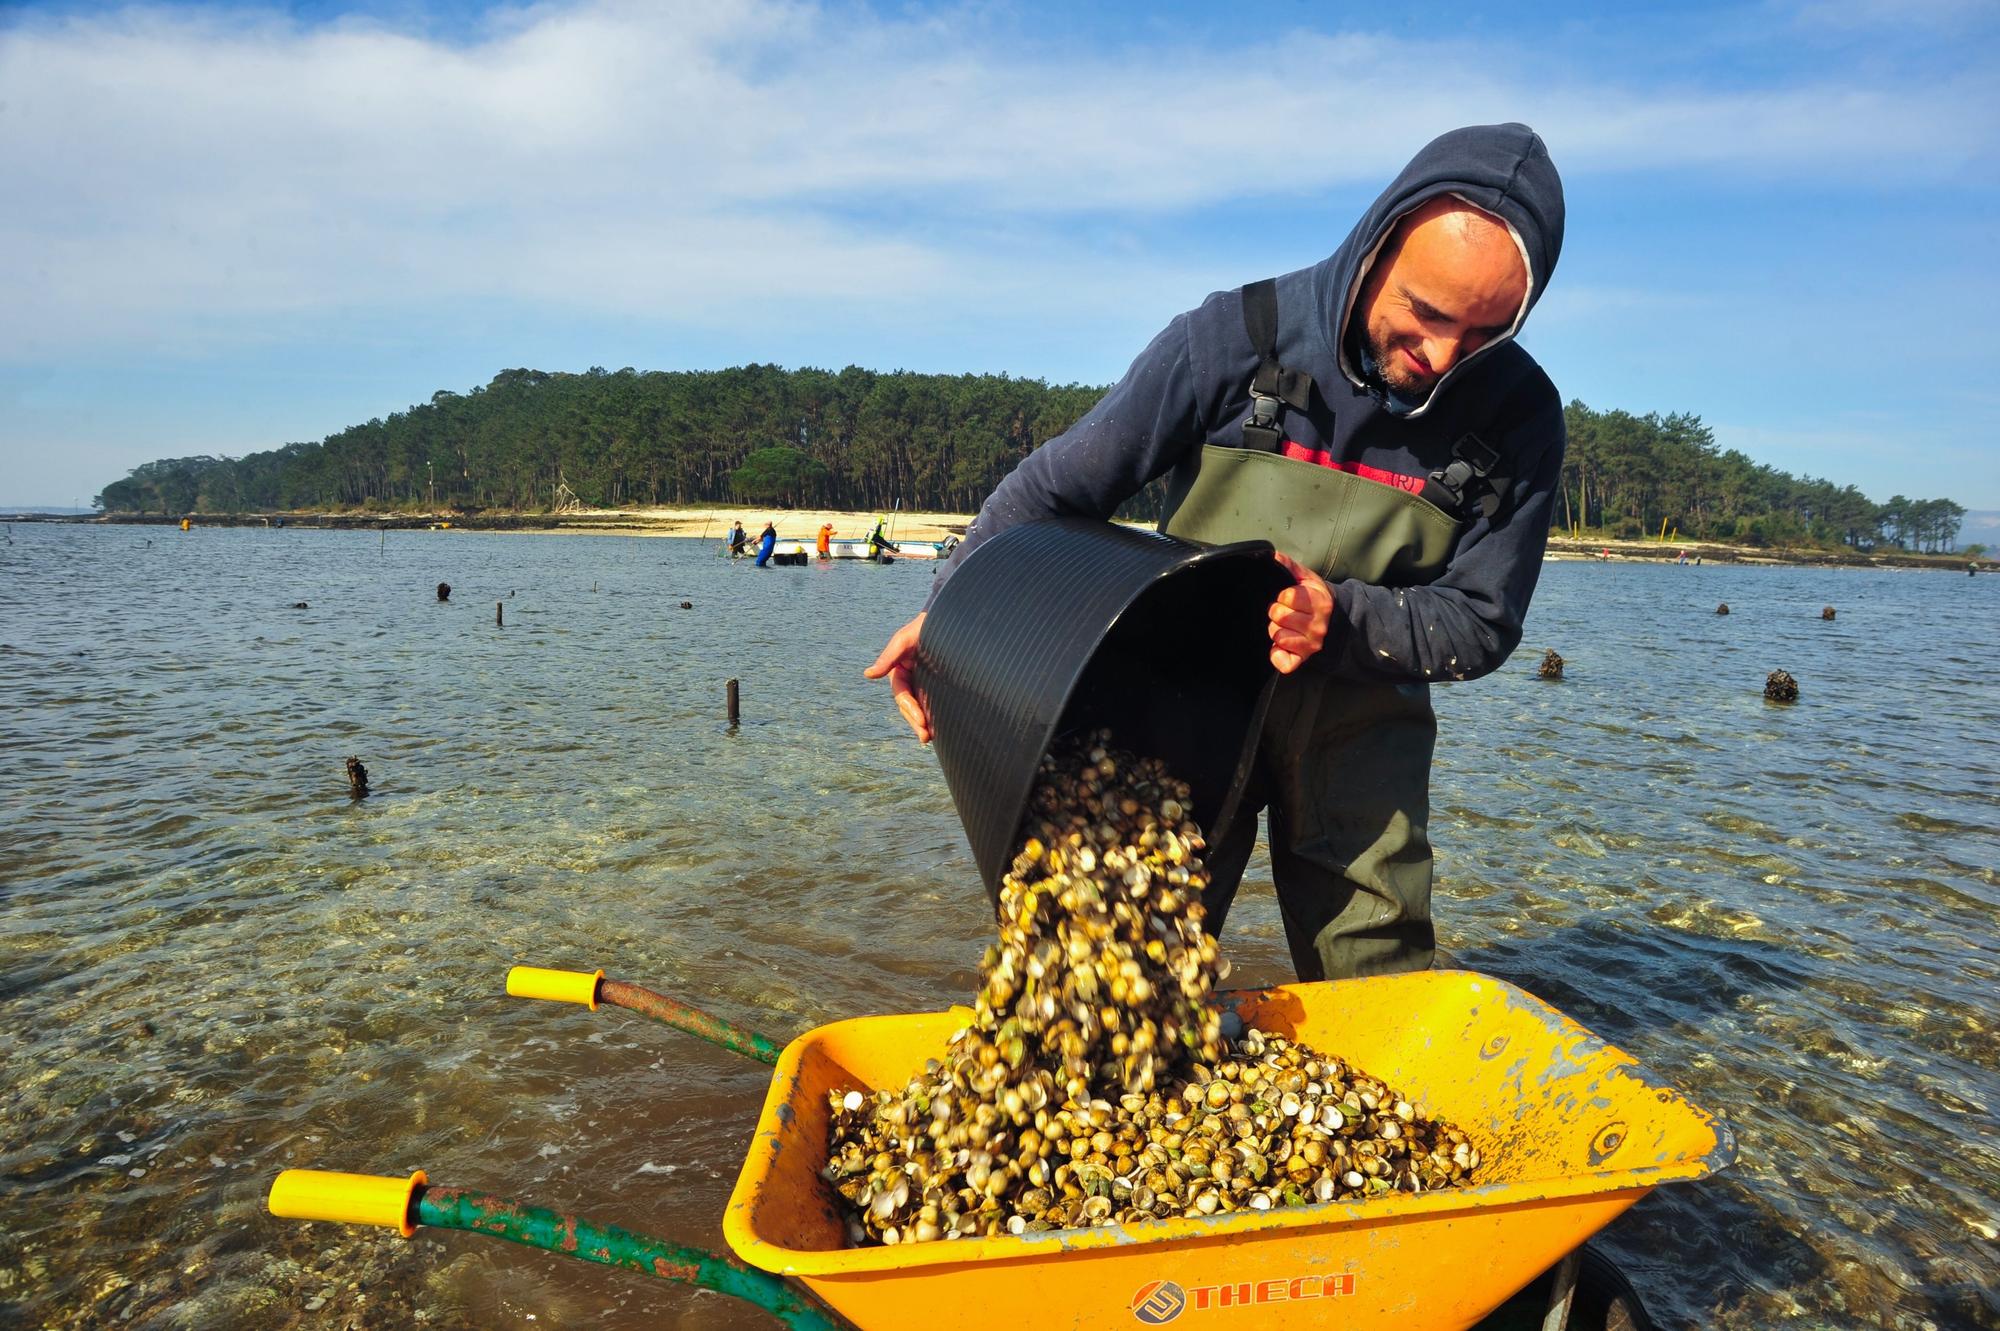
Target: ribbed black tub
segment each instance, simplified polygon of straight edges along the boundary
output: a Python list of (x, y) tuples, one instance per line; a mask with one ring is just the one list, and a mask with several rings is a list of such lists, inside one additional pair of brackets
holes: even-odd
[(1213, 842), (1227, 827), (1254, 759), (1257, 736), (1276, 676), (1268, 661), (1267, 607), (1290, 579), (1263, 541), (1211, 548), (1092, 520), (1064, 519), (1017, 525), (976, 549), (946, 583), (924, 622), (916, 683), (930, 710), (936, 750), (983, 882), (992, 897), (1011, 858), (1039, 760), (1057, 738), (1076, 730), (1107, 725), (1121, 748), (1163, 760), (1192, 787), (1193, 815)]

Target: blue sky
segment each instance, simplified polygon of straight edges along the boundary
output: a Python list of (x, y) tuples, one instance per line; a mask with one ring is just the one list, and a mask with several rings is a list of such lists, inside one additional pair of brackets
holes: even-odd
[(763, 361), (1111, 381), (1164, 321), (1209, 293), (1323, 258), (1409, 154), (1440, 130), (1477, 121), (1524, 119), (1541, 131), (1566, 179), (1570, 220), (1561, 268), (1523, 337), (1566, 395), (1602, 408), (1697, 412), (1728, 446), (1795, 473), (2000, 511), (2000, 320), (2000, 6), (1952, 0), (1628, 7), (1237, 5), (902, 5), (715, 0), (703, 4), (0, 6), (0, 476), (0, 502), (70, 504), (155, 456), (246, 452), (309, 439), (516, 367), (680, 369)]

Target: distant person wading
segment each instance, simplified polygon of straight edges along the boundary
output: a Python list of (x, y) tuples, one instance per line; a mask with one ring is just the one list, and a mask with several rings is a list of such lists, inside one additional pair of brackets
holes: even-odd
[(884, 533), (887, 521), (886, 517), (879, 516), (868, 538), (868, 550), (867, 557), (878, 562), (886, 562), (887, 553), (900, 553), (899, 547), (888, 540)]

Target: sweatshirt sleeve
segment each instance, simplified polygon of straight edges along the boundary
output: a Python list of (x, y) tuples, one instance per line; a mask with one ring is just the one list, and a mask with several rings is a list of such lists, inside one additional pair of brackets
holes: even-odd
[(1564, 451), (1565, 435), (1560, 399), (1551, 391), (1548, 405), (1515, 431), (1508, 452), (1536, 459), (1516, 481), (1496, 522), (1480, 517), (1463, 536), (1444, 574), (1428, 585), (1400, 588), (1377, 587), (1350, 578), (1334, 585), (1335, 607), (1327, 641), (1306, 668), (1340, 677), (1406, 683), (1475, 679), (1497, 669), (1520, 643), (1526, 611), (1539, 578)]
[(1203, 439), (1189, 354), (1187, 315), (1176, 317), (1144, 350), (1116, 385), (1074, 425), (1030, 454), (991, 493), (952, 556), (939, 569), (923, 609), (927, 611), (952, 573), (980, 544), (1017, 523), (1074, 515), (1106, 519), (1149, 482), (1169, 470)]

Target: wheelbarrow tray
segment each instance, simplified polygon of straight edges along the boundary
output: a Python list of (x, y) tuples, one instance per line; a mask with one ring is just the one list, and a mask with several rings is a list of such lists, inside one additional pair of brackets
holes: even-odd
[(1467, 1133), (1482, 1157), (1477, 1187), (1112, 1227), (862, 1248), (846, 1248), (841, 1199), (819, 1175), (828, 1157), (829, 1090), (899, 1088), (966, 1022), (966, 1011), (846, 1019), (799, 1035), (783, 1052), (723, 1224), (729, 1246), (748, 1264), (801, 1281), (834, 1310), (868, 1331), (902, 1328), (1127, 1328), (1176, 1322), (1273, 1330), (1302, 1327), (1441, 1331), (1468, 1328), (1660, 1183), (1698, 1179), (1726, 1166), (1735, 1154), (1729, 1130), (1626, 1055), (1520, 988), (1474, 972), (1444, 971), (1236, 992), (1225, 997), (1247, 1024), (1341, 1057)]

